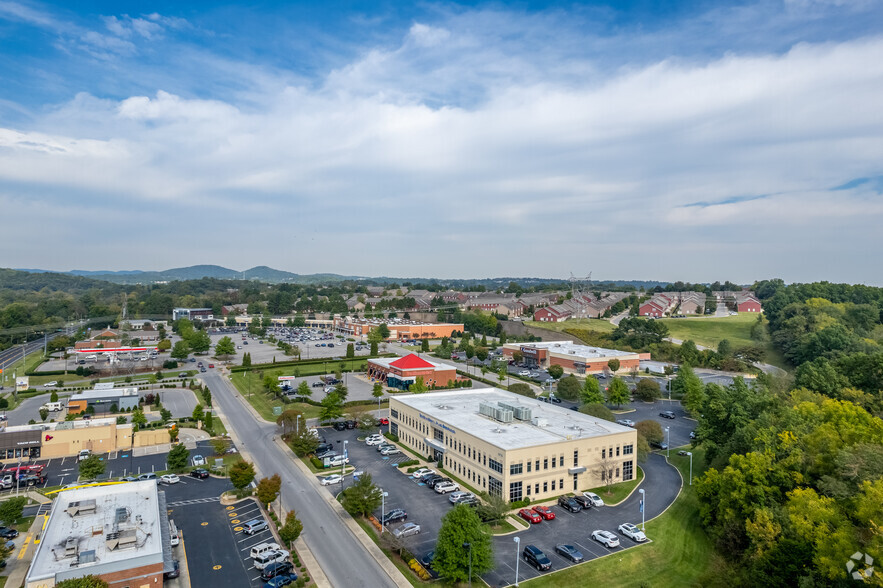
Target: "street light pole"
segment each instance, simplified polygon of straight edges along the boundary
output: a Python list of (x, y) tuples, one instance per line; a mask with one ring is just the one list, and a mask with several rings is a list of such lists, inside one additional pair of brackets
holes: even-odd
[(639, 489), (639, 493), (641, 494), (640, 504), (640, 508), (642, 516), (642, 531), (644, 531), (645, 523), (645, 501), (646, 497), (645, 496), (645, 489)]
[(296, 436), (299, 436), (299, 421), (302, 415), (298, 414), (296, 416)]
[(692, 486), (692, 456), (692, 452), (687, 452), (687, 454), (690, 458), (690, 470), (689, 481), (689, 485)]
[(520, 559), (520, 537), (514, 537), (514, 541), (516, 545), (516, 566), (515, 573), (516, 571), (515, 582), (514, 586), (518, 586), (519, 567)]

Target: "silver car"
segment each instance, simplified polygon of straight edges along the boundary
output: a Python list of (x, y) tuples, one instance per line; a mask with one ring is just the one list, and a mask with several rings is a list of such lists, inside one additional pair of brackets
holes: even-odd
[(419, 525), (415, 523), (409, 522), (397, 528), (392, 532), (396, 538), (402, 538), (410, 536), (419, 534), (421, 529)]

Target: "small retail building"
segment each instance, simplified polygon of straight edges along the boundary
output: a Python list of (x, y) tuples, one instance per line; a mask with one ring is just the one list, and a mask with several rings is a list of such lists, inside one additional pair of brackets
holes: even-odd
[(121, 388), (109, 388), (95, 389), (71, 395), (67, 404), (68, 414), (80, 414), (86, 411), (89, 406), (93, 407), (95, 413), (104, 413), (113, 412), (112, 407), (116, 406), (116, 411), (127, 411), (138, 407), (139, 401), (138, 387), (123, 387)]
[(0, 461), (17, 461), (22, 459), (51, 458), (77, 455), (83, 448), (101, 454), (119, 450), (169, 443), (168, 429), (143, 429), (134, 434), (132, 423), (117, 424), (116, 418), (95, 418), (97, 419), (55, 422), (27, 425), (12, 426), (0, 429)]
[(373, 319), (364, 319), (336, 316), (334, 320), (334, 332), (356, 337), (367, 336), (369, 332), (382, 324), (386, 324), (390, 332), (389, 340), (399, 340), (450, 337), (454, 331), (461, 332), (465, 329), (463, 324), (443, 323), (432, 323), (413, 321), (401, 319), (389, 319), (385, 320)]
[(408, 389), (410, 385), (415, 383), (418, 377), (422, 377), (425, 386), (443, 388), (457, 379), (456, 368), (450, 365), (437, 363), (426, 360), (414, 354), (396, 358), (377, 358), (368, 360), (367, 371), (368, 377), (382, 382), (387, 386), (404, 390)]
[(608, 362), (614, 358), (620, 361), (620, 370), (626, 372), (633, 368), (638, 368), (640, 360), (650, 360), (650, 353), (641, 354), (632, 352), (608, 349), (577, 344), (571, 341), (554, 341), (550, 342), (519, 343), (507, 344), (503, 346), (503, 355), (511, 359), (516, 352), (520, 352), (527, 367), (534, 368), (546, 368), (552, 365), (560, 365), (567, 373), (592, 374), (605, 372), (608, 368)]
[(609, 483), (633, 480), (636, 474), (637, 430), (601, 419), (494, 388), (485, 389), (436, 392), (390, 397), (390, 431), (398, 436), (399, 442), (440, 465), (475, 488), (511, 501), (524, 499), (544, 500), (570, 492), (582, 491)]
[(69, 490), (58, 493), (25, 579), (25, 588), (41, 588), (53, 586), (61, 581), (91, 575), (101, 577), (111, 588), (163, 586), (165, 572), (175, 568), (170, 541), (168, 512), (164, 493), (159, 491), (156, 482), (151, 480)]

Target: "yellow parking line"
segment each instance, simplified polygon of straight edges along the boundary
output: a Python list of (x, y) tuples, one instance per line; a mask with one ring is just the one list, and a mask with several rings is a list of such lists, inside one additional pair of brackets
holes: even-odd
[(32, 534), (29, 533), (24, 541), (17, 557), (19, 560), (23, 558), (27, 550), (27, 547), (30, 542), (32, 538)]
[(186, 550), (186, 544), (185, 544), (183, 531), (179, 530), (180, 542), (181, 547), (183, 551), (183, 558), (186, 564), (187, 570), (187, 579), (186, 586), (190, 586), (191, 584), (189, 570), (189, 562), (187, 561)]

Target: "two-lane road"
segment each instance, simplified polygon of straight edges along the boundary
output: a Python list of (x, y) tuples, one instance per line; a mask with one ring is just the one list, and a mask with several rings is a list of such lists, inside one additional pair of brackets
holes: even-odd
[(248, 453), (265, 477), (278, 473), (282, 480), (282, 502), (285, 510), (295, 510), (304, 525), (304, 538), (331, 584), (336, 587), (354, 586), (391, 587), (396, 585), (379, 564), (363, 547), (306, 477), (291, 461), (291, 457), (274, 443), (273, 438), (277, 431), (275, 424), (256, 419), (243, 405), (234, 388), (225, 377), (213, 369), (202, 377), (211, 390), (214, 401), (220, 408), (238, 438), (240, 449)]

